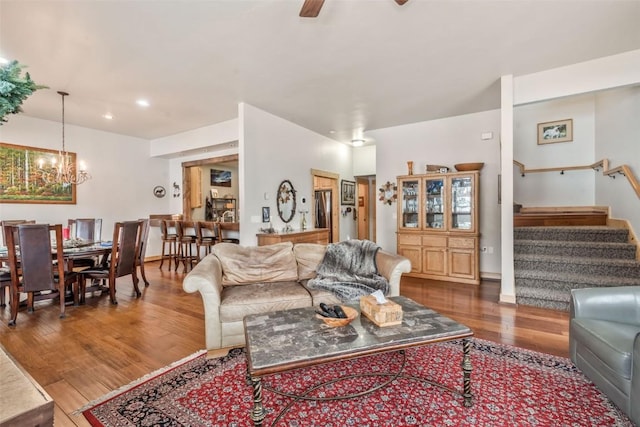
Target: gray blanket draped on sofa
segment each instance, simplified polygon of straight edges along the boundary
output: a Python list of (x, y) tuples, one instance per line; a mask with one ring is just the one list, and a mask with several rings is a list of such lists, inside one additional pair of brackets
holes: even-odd
[(375, 260), (377, 252), (380, 248), (373, 242), (366, 240), (348, 240), (334, 244), (329, 244), (323, 259), (318, 267), (316, 277), (308, 281), (307, 287), (328, 290), (337, 296), (341, 301), (346, 302), (357, 300), (361, 296), (368, 295), (379, 289), (386, 295), (389, 290), (389, 283), (383, 276), (379, 275)]

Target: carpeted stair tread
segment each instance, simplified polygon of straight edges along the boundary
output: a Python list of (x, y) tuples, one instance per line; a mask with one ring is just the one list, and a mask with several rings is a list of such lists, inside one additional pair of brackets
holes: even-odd
[(519, 304), (536, 307), (561, 311), (569, 311), (570, 306), (569, 303), (564, 302), (533, 298), (521, 297), (516, 297), (516, 303)]
[(545, 271), (551, 271), (561, 273), (580, 273), (604, 276), (610, 275), (629, 278), (640, 277), (640, 261), (626, 259), (594, 258), (575, 257), (550, 255), (519, 254), (514, 256), (514, 265), (516, 269), (525, 269), (529, 270), (538, 269)]
[(531, 240), (579, 241), (604, 242), (615, 242), (624, 243), (628, 242), (628, 230), (624, 229), (605, 226), (554, 226), (552, 227), (516, 227), (514, 230), (514, 240), (520, 240), (524, 239)]
[[(640, 286), (640, 277), (635, 277), (627, 278), (611, 276), (595, 276), (591, 274), (567, 273), (560, 273), (537, 270), (521, 270), (519, 269), (515, 271), (515, 281), (525, 284), (536, 282), (540, 282), (540, 287), (548, 288), (551, 287), (563, 287), (570, 286), (570, 288), (595, 287), (626, 286)], [(515, 289), (517, 294), (518, 288)]]
[(636, 255), (636, 246), (630, 243), (610, 242), (599, 242), (597, 245), (592, 242), (574, 241), (536, 240), (520, 239), (514, 241), (514, 252), (517, 254), (528, 254), (551, 255), (603, 258), (635, 259)]
[(543, 300), (547, 300), (568, 303), (570, 299), (570, 293), (563, 291), (556, 290), (552, 289), (532, 288), (526, 287), (522, 287), (524, 288), (519, 288), (516, 294), (516, 298), (518, 297), (533, 298)]
[(629, 242), (629, 230), (605, 226), (551, 226), (549, 227), (518, 227), (514, 229), (514, 270), (516, 303), (551, 309), (568, 310), (571, 290), (579, 288), (622, 286), (640, 286), (640, 262), (636, 258), (637, 249), (635, 244)]

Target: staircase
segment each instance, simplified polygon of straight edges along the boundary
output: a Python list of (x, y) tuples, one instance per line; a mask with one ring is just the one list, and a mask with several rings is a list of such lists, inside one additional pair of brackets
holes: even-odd
[(640, 285), (640, 262), (636, 260), (636, 246), (629, 242), (629, 232), (625, 229), (606, 226), (564, 225), (560, 226), (526, 226), (514, 228), (514, 258), (516, 302), (520, 304), (569, 311), (570, 289), (578, 288), (612, 286)]

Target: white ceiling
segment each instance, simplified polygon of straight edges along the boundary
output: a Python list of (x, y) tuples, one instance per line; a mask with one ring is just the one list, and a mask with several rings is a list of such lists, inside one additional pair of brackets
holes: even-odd
[[(326, 0), (318, 19), (298, 17), (303, 0), (165, 0), (161, 1), (91, 0), (0, 0), (0, 57), (20, 60), (36, 82), (51, 88), (38, 91), (23, 104), (25, 115), (59, 122), (61, 113), (59, 89), (71, 93), (65, 101), (65, 123), (150, 139), (170, 135), (237, 117), (237, 104), (243, 101), (342, 142), (349, 141), (367, 130), (499, 108), (499, 76), (507, 74), (521, 75), (640, 48), (640, 0), (510, 0), (411, 0), (402, 7), (392, 0)], [(145, 109), (135, 105), (136, 98), (146, 97), (152, 105)], [(101, 117), (109, 111), (115, 117), (110, 122)]]

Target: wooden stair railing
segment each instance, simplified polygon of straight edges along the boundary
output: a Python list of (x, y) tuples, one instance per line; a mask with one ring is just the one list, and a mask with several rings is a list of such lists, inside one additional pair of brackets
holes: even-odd
[(513, 163), (518, 166), (521, 176), (525, 176), (526, 173), (557, 172), (564, 174), (565, 171), (576, 170), (581, 170), (592, 169), (598, 172), (601, 167), (604, 175), (615, 179), (618, 174), (626, 177), (639, 199), (640, 197), (640, 185), (637, 179), (628, 165), (622, 165), (612, 169), (609, 169), (609, 163), (608, 159), (603, 159), (590, 165), (546, 168), (527, 169), (523, 163), (514, 160)]

